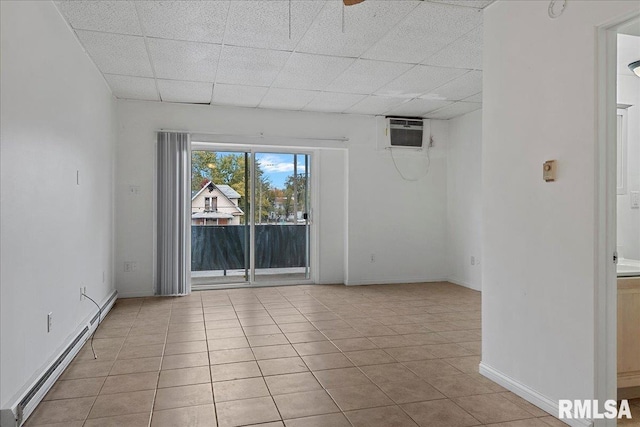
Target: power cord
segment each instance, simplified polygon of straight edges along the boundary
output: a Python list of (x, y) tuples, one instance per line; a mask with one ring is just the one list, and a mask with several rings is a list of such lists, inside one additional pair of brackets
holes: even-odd
[(94, 358), (94, 360), (98, 358), (94, 349), (93, 342), (95, 334), (99, 327), (101, 323), (101, 315), (102, 311), (100, 306), (90, 297), (83, 292), (82, 295), (88, 299), (95, 304), (98, 309), (99, 313), (99, 316), (98, 323), (92, 334), (90, 338), (90, 344), (91, 348)]
[(403, 180), (413, 182), (419, 181), (427, 175), (428, 175), (430, 167), (430, 149), (433, 145), (433, 137), (430, 137), (429, 143), (426, 149), (426, 153), (425, 172), (420, 176), (416, 178), (408, 178), (405, 176), (397, 165), (393, 147), (389, 147), (393, 163), (396, 170)]

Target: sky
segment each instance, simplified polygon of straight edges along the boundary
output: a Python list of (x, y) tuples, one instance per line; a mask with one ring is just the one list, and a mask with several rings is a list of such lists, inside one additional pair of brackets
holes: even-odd
[[(260, 165), (265, 177), (269, 179), (273, 187), (280, 188), (284, 188), (284, 184), (287, 178), (294, 173), (294, 154), (266, 153), (256, 153), (256, 162)], [(305, 167), (305, 162), (304, 155), (298, 155), (297, 161), (298, 165), (297, 170), (298, 174), (304, 173)]]

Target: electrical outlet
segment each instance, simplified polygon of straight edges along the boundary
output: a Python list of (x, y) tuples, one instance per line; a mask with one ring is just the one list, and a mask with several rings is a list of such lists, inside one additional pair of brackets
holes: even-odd
[(87, 288), (80, 287), (80, 300), (81, 302), (84, 298), (85, 290)]
[(47, 314), (47, 333), (50, 333), (52, 329), (53, 325), (53, 317), (52, 312), (51, 312)]
[(131, 261), (126, 261), (124, 264), (124, 272), (130, 272), (137, 271), (137, 262)]
[(370, 261), (371, 263), (375, 263), (375, 254), (371, 254), (370, 257)]
[(476, 265), (476, 260), (475, 256), (471, 256), (470, 258), (470, 262), (472, 266), (475, 265)]

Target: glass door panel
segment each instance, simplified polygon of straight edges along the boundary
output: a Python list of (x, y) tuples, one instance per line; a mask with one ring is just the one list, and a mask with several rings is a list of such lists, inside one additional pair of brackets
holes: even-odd
[(250, 220), (249, 152), (206, 151), (192, 150), (192, 191), (191, 210), (192, 214), (191, 259), (192, 280), (194, 285), (205, 284), (246, 282), (250, 280)]
[(255, 201), (254, 218), (255, 254), (255, 281), (302, 280), (310, 278), (310, 255), (309, 251), (310, 231), (310, 158), (309, 154), (285, 153), (268, 153), (256, 152), (254, 166), (255, 188), (254, 193)]

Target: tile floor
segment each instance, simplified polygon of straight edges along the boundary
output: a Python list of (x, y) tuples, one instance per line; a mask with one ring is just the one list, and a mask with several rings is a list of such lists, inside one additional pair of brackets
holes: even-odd
[(340, 286), (301, 286), (205, 291), (179, 298), (120, 299), (102, 324), (93, 342), (99, 358), (94, 361), (88, 343), (28, 420), (27, 426), (197, 426), (328, 427), (457, 426), (546, 427), (564, 424), (478, 374), (480, 355), (480, 293), (448, 283), (421, 284), (350, 287)]

